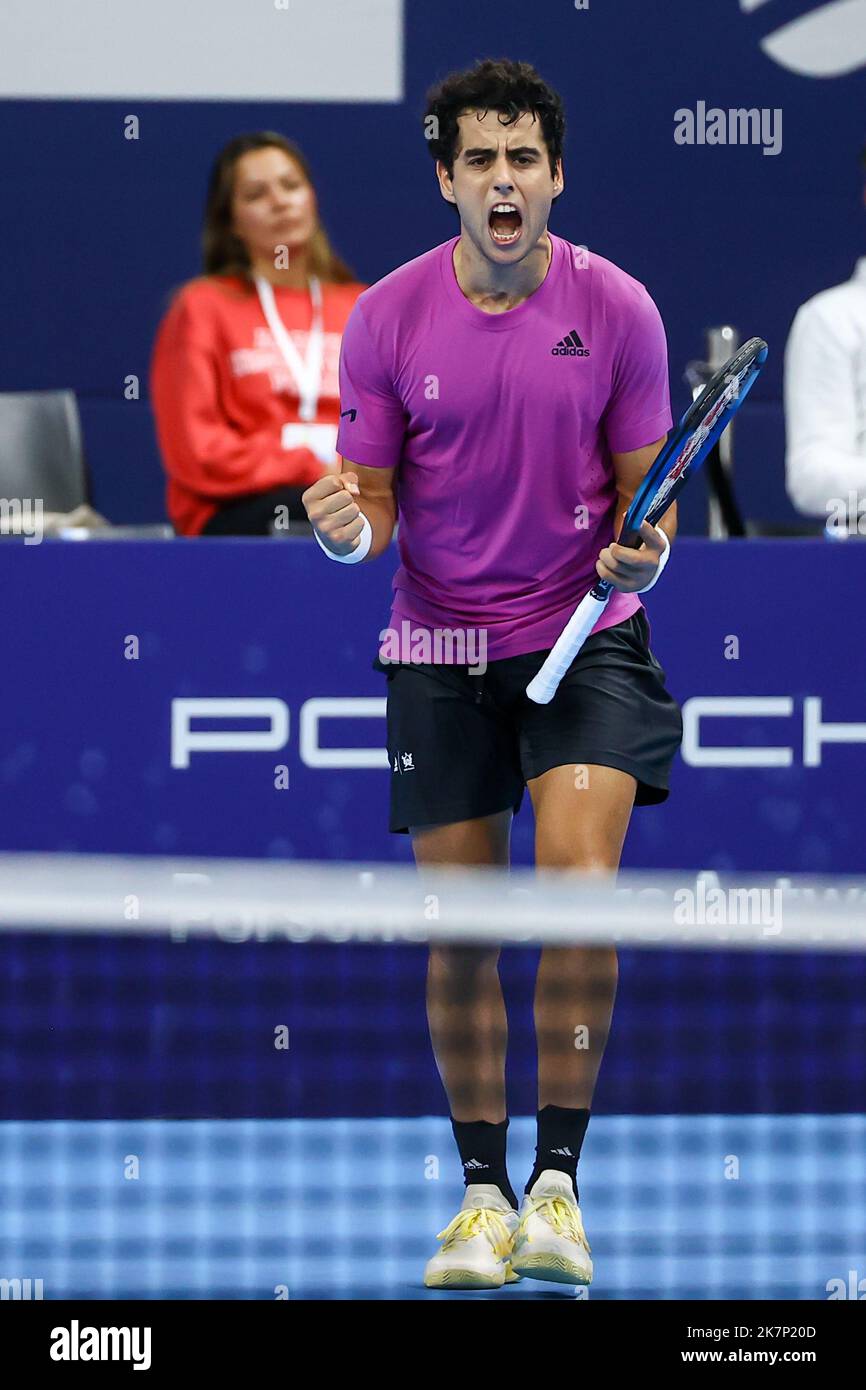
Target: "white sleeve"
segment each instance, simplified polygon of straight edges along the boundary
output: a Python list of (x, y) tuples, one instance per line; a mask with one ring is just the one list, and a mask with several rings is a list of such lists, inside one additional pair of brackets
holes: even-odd
[(858, 436), (857, 389), (855, 370), (857, 342), (847, 315), (836, 313), (828, 306), (808, 302), (797, 311), (786, 345), (784, 375), (787, 491), (795, 507), (805, 514), (827, 516), (833, 499), (847, 500), (852, 491), (866, 503), (866, 460)]

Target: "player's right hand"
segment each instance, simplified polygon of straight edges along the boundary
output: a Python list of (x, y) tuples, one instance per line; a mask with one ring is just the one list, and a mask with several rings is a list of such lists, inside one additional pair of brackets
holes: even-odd
[(328, 474), (320, 478), (303, 493), (301, 499), (311, 523), (327, 548), (337, 555), (347, 555), (356, 549), (364, 524), (359, 507), (354, 498), (360, 495), (357, 473), (345, 472), (338, 475)]

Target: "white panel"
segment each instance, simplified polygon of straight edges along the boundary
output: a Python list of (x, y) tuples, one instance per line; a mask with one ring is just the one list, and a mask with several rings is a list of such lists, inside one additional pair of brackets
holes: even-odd
[(403, 0), (0, 0), (0, 97), (273, 101), (400, 101), (403, 97)]
[(835, 0), (835, 2), (817, 6), (812, 12), (799, 17), (763, 39), (762, 47), (775, 61), (793, 72), (818, 78), (844, 76), (866, 66), (866, 0)]

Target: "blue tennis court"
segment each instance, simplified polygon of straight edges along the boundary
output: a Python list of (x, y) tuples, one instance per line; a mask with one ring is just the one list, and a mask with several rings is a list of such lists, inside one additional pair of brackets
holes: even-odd
[[(42, 1281), (43, 1298), (221, 1298), (270, 1299), (575, 1298), (574, 1289), (527, 1280), (496, 1292), (444, 1293), (423, 1288), (422, 1269), (460, 1197), (452, 1169), (450, 1127), (442, 1118), (400, 1120), (7, 1122), (0, 1126), (0, 1276)], [(587, 1295), (593, 1299), (827, 1299), (829, 1281), (866, 1275), (866, 1119), (862, 1116), (599, 1116), (592, 1124), (581, 1164), (581, 1202), (598, 1274)], [(532, 1167), (533, 1123), (515, 1118), (510, 1127), (510, 1165), (515, 1177)], [(740, 1176), (726, 1178), (736, 1158)]]

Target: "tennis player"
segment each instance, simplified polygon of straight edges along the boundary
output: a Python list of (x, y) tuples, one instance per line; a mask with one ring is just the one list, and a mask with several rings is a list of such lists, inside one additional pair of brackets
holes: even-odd
[[(410, 834), (417, 865), (508, 865), (511, 820), (528, 788), (535, 814), (537, 868), (617, 869), (633, 806), (663, 802), (682, 731), (681, 715), (649, 646), (649, 627), (640, 597), (656, 580), (676, 528), (672, 512), (658, 529), (645, 525), (640, 550), (613, 543), (625, 510), (671, 427), (666, 339), (659, 313), (644, 286), (613, 263), (547, 231), (550, 208), (563, 191), (564, 106), (529, 64), (487, 60), (449, 77), (429, 93), (425, 127), (442, 197), (459, 212), (460, 234), (395, 270), (360, 296), (346, 325), (341, 356), (340, 474), (315, 482), (302, 497), (320, 545), (336, 563), (369, 561), (387, 550), (399, 517), (399, 560), (391, 620), (373, 665), (388, 677), (387, 740), (392, 773), (390, 831)], [(428, 1287), (497, 1287), (522, 1275), (572, 1284), (589, 1284), (593, 1268), (579, 1205), (577, 1168), (612, 1012), (618, 972), (614, 948), (544, 949), (538, 970), (535, 1001), (539, 1083), (536, 1160), (520, 1208), (506, 1168), (505, 1015), (496, 950), (433, 946), (429, 960), (427, 1018), (465, 1178), (465, 1199), (425, 1270)], [(524, 690), (595, 577), (609, 579), (617, 591), (549, 705), (533, 705)]]

